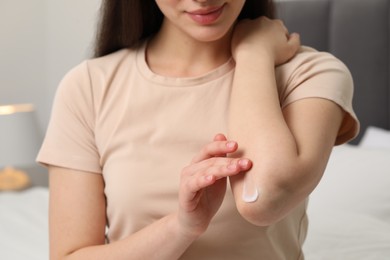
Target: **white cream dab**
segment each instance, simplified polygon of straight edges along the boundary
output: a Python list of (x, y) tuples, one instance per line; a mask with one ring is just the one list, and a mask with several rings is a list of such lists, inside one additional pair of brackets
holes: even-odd
[(248, 172), (244, 178), (244, 180), (242, 196), (243, 201), (249, 203), (255, 202), (258, 198), (259, 196), (259, 192), (256, 186), (255, 187), (255, 183), (252, 179)]

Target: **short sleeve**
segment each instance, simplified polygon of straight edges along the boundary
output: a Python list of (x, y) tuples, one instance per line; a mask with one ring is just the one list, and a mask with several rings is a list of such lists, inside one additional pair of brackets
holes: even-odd
[(331, 54), (323, 52), (319, 52), (313, 49), (306, 47), (302, 47), (301, 51), (290, 61), (276, 69), (276, 76), (277, 80), (281, 106), (283, 108), (292, 103), (305, 98), (322, 98), (330, 100), (336, 103), (346, 112), (335, 143), (337, 145), (347, 142), (356, 137), (359, 131), (359, 122), (355, 114), (352, 106), (353, 92), (353, 79), (347, 67), (339, 60)]
[(87, 62), (83, 62), (70, 71), (66, 75), (62, 80), (57, 90), (53, 105), (51, 117), (44, 141), (38, 154), (37, 161), (44, 165), (51, 165), (78, 170), (96, 173), (102, 173), (99, 161), (99, 154), (95, 144), (94, 131), (95, 120), (94, 111), (93, 93), (88, 69)]

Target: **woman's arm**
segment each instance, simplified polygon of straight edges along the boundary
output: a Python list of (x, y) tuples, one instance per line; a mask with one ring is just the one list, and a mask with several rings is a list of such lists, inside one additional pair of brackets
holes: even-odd
[(243, 159), (234, 159), (225, 157), (226, 153), (236, 152), (237, 144), (233, 142), (227, 142), (223, 135), (217, 135), (214, 141), (204, 147), (194, 158), (190, 165), (183, 169), (181, 176), (178, 211), (166, 216), (122, 240), (105, 245), (106, 209), (106, 202), (104, 192), (104, 183), (102, 175), (51, 166), (49, 170), (50, 174), (50, 195), (49, 218), (50, 240), (50, 259), (92, 259), (96, 260), (103, 259), (107, 260), (134, 259), (167, 259), (171, 260), (179, 258), (183, 253), (199, 236), (205, 232), (212, 218), (219, 208), (223, 200), (226, 188), (226, 177), (238, 174), (249, 169), (251, 165), (250, 161)]
[(50, 235), (50, 259), (119, 259), (177, 259), (193, 241), (195, 237), (185, 236), (180, 230), (173, 214), (159, 220), (138, 232), (120, 241), (105, 245), (106, 209), (106, 203), (104, 193), (104, 183), (101, 175), (54, 167), (50, 167)]
[(283, 25), (278, 21), (273, 21), (265, 18), (261, 18), (254, 21), (246, 21), (238, 26), (236, 36), (233, 41), (233, 54), (237, 62), (233, 86), (230, 111), (229, 138), (238, 142), (240, 148), (239, 155), (252, 159), (253, 168), (245, 174), (231, 177), (231, 183), (238, 210), (245, 219), (256, 225), (269, 225), (275, 223), (306, 198), (318, 183), (323, 173), (343, 118), (343, 112), (335, 103), (323, 99), (311, 98), (292, 103), (282, 110), (279, 101), (275, 77), (275, 64), (280, 64), (290, 59), (299, 47), (299, 40), (296, 35), (289, 36)]

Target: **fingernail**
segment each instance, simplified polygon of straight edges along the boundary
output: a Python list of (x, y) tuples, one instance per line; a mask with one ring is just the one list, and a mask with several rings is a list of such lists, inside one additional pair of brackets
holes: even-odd
[(234, 148), (236, 143), (234, 141), (230, 141), (228, 142), (227, 142), (226, 146), (229, 148)]
[(249, 164), (249, 160), (247, 159), (240, 159), (239, 162), (240, 166), (247, 167)]

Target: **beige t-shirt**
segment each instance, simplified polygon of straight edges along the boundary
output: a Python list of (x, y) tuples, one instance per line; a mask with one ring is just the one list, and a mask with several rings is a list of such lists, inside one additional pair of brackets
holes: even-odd
[[(120, 240), (166, 215), (177, 210), (179, 178), (182, 168), (188, 165), (194, 155), (218, 133), (227, 133), (227, 116), (235, 63), (231, 60), (203, 76), (191, 78), (169, 78), (153, 73), (145, 61), (145, 45), (138, 50), (122, 50), (104, 57), (86, 61), (69, 72), (60, 84), (55, 100), (50, 123), (45, 140), (38, 156), (38, 161), (42, 163), (102, 174), (105, 182), (105, 194), (107, 199), (108, 241)], [(228, 189), (224, 202), (205, 234), (192, 244), (184, 254), (181, 259), (222, 259), (226, 260), (265, 259), (303, 259), (301, 247), (307, 231), (306, 201), (297, 207), (283, 220), (269, 227), (257, 227), (246, 222), (237, 212), (231, 190)], [(333, 56), (303, 47), (299, 54), (288, 63), (277, 68), (276, 73), (280, 96), (281, 108), (302, 98), (317, 97), (333, 100), (347, 112), (337, 140), (338, 144), (348, 141), (355, 136), (358, 130), (358, 124), (351, 105), (353, 86), (351, 77), (346, 67)]]

